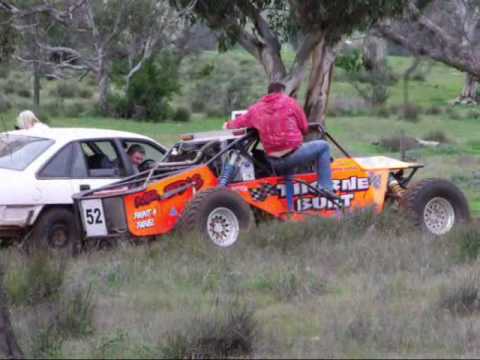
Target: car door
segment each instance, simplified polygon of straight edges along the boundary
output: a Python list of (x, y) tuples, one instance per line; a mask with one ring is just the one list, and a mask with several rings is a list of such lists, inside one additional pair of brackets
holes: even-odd
[(88, 140), (80, 141), (75, 143), (75, 156), (72, 165), (72, 182), (73, 192), (76, 193), (87, 190), (94, 189), (104, 186), (119, 180), (128, 175), (123, 156), (120, 155), (117, 144), (115, 139), (97, 139), (93, 140)]

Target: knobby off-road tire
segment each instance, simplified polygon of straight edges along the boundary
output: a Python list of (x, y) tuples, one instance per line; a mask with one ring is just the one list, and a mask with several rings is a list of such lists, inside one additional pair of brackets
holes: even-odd
[(34, 226), (29, 243), (29, 248), (33, 251), (37, 249), (60, 251), (73, 255), (78, 252), (80, 245), (80, 235), (75, 220), (73, 212), (65, 208), (51, 208), (42, 213)]
[(425, 179), (410, 186), (402, 198), (400, 204), (419, 227), (431, 235), (440, 236), (447, 234), (455, 227), (470, 220), (470, 213), (468, 203), (463, 193), (452, 183), (448, 181), (440, 179)]
[(217, 246), (225, 248), (231, 246), (236, 243), (241, 232), (250, 230), (254, 225), (254, 221), (251, 209), (247, 203), (236, 193), (224, 188), (214, 188), (198, 193), (188, 205), (182, 217), (179, 222), (178, 229), (182, 234), (194, 232), (199, 233), (203, 238), (212, 242)]

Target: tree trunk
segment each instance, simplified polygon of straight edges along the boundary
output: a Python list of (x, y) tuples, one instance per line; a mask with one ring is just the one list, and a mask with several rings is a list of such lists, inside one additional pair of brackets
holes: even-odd
[(35, 61), (33, 64), (33, 103), (34, 113), (38, 113), (40, 109), (40, 71), (38, 62)]
[(325, 125), (327, 107), (334, 69), (336, 56), (335, 48), (328, 44), (324, 38), (317, 46), (313, 53), (312, 66), (305, 103), (305, 111), (308, 118), (309, 122), (319, 122)]
[(101, 50), (99, 53), (99, 67), (98, 65), (99, 70), (97, 74), (97, 80), (99, 91), (99, 105), (100, 109), (103, 114), (108, 114), (109, 108), (108, 99), (110, 87), (110, 83), (109, 74), (106, 63), (104, 58), (104, 54)]
[(3, 288), (3, 273), (0, 267), (0, 358), (15, 359), (19, 359), (24, 358), (24, 354), (18, 345), (16, 338), (11, 325), (10, 316), (7, 304), (7, 300), (6, 295)]
[(384, 73), (386, 69), (386, 48), (387, 50), (386, 41), (382, 38), (377, 36), (371, 33), (369, 33), (365, 39), (363, 45), (363, 60), (365, 68), (370, 72), (375, 73)]
[(275, 82), (280, 82), (286, 77), (287, 73), (286, 69), (281, 57), (280, 51), (275, 49), (268, 46), (264, 46), (259, 50), (259, 54), (258, 58), (263, 66), (268, 79), (270, 83)]
[(468, 72), (466, 75), (464, 87), (462, 93), (460, 97), (460, 101), (464, 101), (466, 100), (474, 102), (476, 102), (477, 97), (476, 93), (477, 93), (478, 84), (476, 78), (470, 74)]

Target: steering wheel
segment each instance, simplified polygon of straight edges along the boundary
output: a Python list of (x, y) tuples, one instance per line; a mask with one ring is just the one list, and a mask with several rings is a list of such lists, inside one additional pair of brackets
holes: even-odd
[(147, 159), (143, 161), (138, 167), (139, 172), (142, 172), (151, 169), (156, 165), (156, 161), (152, 159)]

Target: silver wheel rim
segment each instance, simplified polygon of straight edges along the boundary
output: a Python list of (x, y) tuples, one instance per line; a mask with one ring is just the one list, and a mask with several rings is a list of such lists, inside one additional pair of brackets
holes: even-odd
[(453, 207), (451, 203), (447, 200), (443, 198), (439, 197), (435, 197), (428, 202), (425, 206), (423, 214), (424, 220), (425, 225), (428, 230), (435, 235), (443, 235), (449, 232), (453, 228), (455, 221), (455, 212)]
[(237, 217), (229, 208), (220, 207), (213, 210), (209, 215), (207, 221), (207, 230), (209, 237), (215, 245), (222, 247), (228, 247), (232, 245), (237, 241), (239, 234), (239, 222)]

